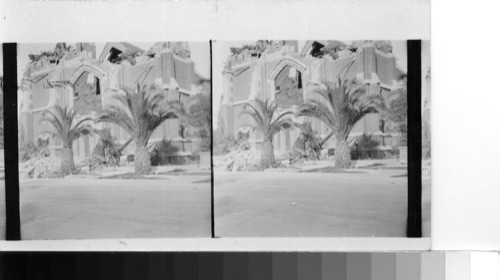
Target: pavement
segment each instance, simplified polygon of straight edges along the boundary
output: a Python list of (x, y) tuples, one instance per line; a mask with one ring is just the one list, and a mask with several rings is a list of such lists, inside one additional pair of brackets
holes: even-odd
[(206, 175), (175, 175), (161, 180), (147, 179), (81, 179), (77, 178), (20, 180), (21, 235), (23, 239), (85, 239), (190, 237), (211, 237), (211, 192), (210, 173)]
[[(315, 172), (309, 173), (239, 172), (235, 173), (219, 172), (214, 173), (215, 211), (215, 233), (217, 237), (406, 237), (407, 201), (407, 183), (406, 170), (381, 169), (375, 172), (345, 173), (323, 173)], [(430, 236), (430, 179), (423, 185), (423, 225), (424, 236)]]

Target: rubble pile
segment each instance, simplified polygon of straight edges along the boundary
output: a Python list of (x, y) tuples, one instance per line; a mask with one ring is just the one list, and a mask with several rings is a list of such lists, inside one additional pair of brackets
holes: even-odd
[(93, 155), (77, 162), (75, 162), (75, 167), (81, 171), (88, 171), (101, 170), (110, 167), (114, 167), (119, 166), (119, 164), (118, 160), (108, 154), (106, 157), (101, 157), (97, 155)]
[(240, 171), (255, 171), (260, 170), (260, 152), (250, 148), (248, 141), (243, 141), (237, 148), (222, 156), (214, 163), (214, 168), (223, 171), (229, 171), (233, 172)]
[(19, 175), (20, 179), (25, 179), (48, 178), (54, 178), (59, 177), (60, 169), (60, 159), (51, 157), (36, 157), (30, 160), (20, 163), (19, 170)]

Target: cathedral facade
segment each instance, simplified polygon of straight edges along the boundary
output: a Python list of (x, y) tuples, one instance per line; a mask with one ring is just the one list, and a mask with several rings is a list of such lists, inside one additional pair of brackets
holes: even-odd
[[(92, 43), (78, 43), (71, 47), (59, 42), (53, 51), (30, 56), (31, 61), (27, 66), (21, 81), (20, 92), (21, 97), (20, 116), (20, 129), (27, 141), (37, 142), (38, 138), (49, 137), (41, 132), (48, 129), (49, 124), (39, 122), (49, 108), (55, 105), (74, 108), (78, 116), (96, 115), (106, 106), (115, 102), (113, 95), (119, 94), (122, 89), (129, 88), (133, 90), (136, 84), (147, 85), (154, 85), (163, 90), (168, 99), (177, 100), (185, 103), (190, 96), (204, 91), (203, 83), (209, 80), (197, 72), (191, 58), (188, 44), (183, 42), (171, 43), (158, 43), (146, 51), (126, 42), (106, 43), (100, 55), (96, 54), (96, 46)], [(179, 131), (181, 124), (179, 119), (166, 120), (154, 133), (150, 141), (165, 139), (175, 141), (189, 141), (180, 136)], [(78, 139), (73, 145), (75, 159), (89, 157), (98, 141), (98, 135), (87, 135)], [(120, 143), (126, 142), (131, 137), (123, 128), (110, 124), (97, 124), (109, 128), (113, 137)], [(50, 140), (49, 149), (54, 156), (60, 153), (62, 147), (60, 139)], [(123, 153), (130, 154), (134, 152), (134, 145), (132, 142)]]
[[(339, 41), (307, 41), (300, 50), (297, 41), (258, 41), (255, 45), (233, 53), (227, 60), (223, 74), (223, 91), (220, 112), (221, 125), (225, 134), (237, 137), (238, 133), (244, 133), (249, 134), (251, 143), (259, 150), (262, 142), (262, 134), (258, 131), (252, 131), (244, 126), (251, 121), (247, 116), (240, 117), (241, 113), (252, 99), (273, 100), (277, 102), (279, 110), (294, 110), (308, 99), (314, 97), (311, 90), (326, 82), (335, 83), (340, 76), (346, 79), (356, 79), (366, 87), (366, 94), (388, 96), (391, 92), (400, 88), (399, 80), (405, 73), (397, 64), (390, 42), (378, 41), (360, 41), (347, 45)], [(380, 114), (369, 114), (357, 123), (350, 134), (351, 138), (367, 133), (375, 137), (381, 138), (381, 148), (389, 149), (397, 140), (397, 133), (389, 133), (382, 128)], [(284, 129), (274, 136), (273, 143), (277, 151), (289, 151), (301, 132), (297, 129)], [(326, 137), (331, 131), (325, 124), (318, 120), (310, 118), (298, 121), (311, 121), (313, 130), (322, 137)], [(331, 137), (324, 147), (333, 148), (335, 139)]]

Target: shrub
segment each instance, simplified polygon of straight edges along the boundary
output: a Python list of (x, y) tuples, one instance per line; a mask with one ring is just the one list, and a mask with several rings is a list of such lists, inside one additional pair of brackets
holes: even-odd
[(153, 151), (151, 153), (151, 162), (153, 166), (164, 165), (168, 164), (170, 163), (169, 158), (169, 156), (171, 156), (179, 151), (179, 148), (173, 145), (172, 146), (172, 142), (165, 139), (155, 143)]
[(94, 131), (99, 135), (99, 141), (95, 146), (92, 153), (92, 158), (96, 161), (90, 169), (101, 168), (107, 166), (114, 166), (119, 165), (120, 161), (121, 153), (121, 145), (115, 141), (115, 140), (112, 136), (109, 128), (104, 128), (106, 129)]
[(189, 113), (186, 117), (187, 131), (187, 136), (197, 138), (201, 140), (200, 147), (201, 151), (210, 151), (211, 147), (211, 128), (212, 116), (211, 107), (212, 105), (210, 97), (206, 94), (200, 93), (198, 95), (192, 96), (190, 100)]
[(354, 159), (362, 159), (373, 158), (373, 157), (377, 158), (378, 156), (375, 151), (376, 151), (376, 148), (379, 144), (380, 143), (371, 137), (373, 136), (363, 133), (362, 135), (357, 138), (352, 149), (351, 150), (351, 157)]
[(322, 140), (318, 133), (312, 129), (312, 122), (305, 122), (301, 124), (295, 124), (300, 130), (300, 135), (296, 140), (293, 146), (290, 156), (290, 163), (295, 163), (302, 162), (306, 160), (319, 160), (321, 156), (321, 144)]
[(99, 136), (99, 140), (95, 147), (94, 146), (93, 155), (101, 156), (104, 157), (105, 155), (105, 149), (109, 149), (113, 156), (120, 158), (119, 152), (120, 146), (115, 140), (112, 136), (109, 128), (106, 128), (102, 130), (96, 130), (96, 132)]
[(390, 104), (391, 111), (389, 115), (389, 119), (393, 124), (394, 127), (399, 134), (400, 138), (399, 146), (407, 146), (407, 108), (408, 104), (407, 103), (407, 95), (406, 90), (400, 90), (400, 94), (398, 98), (392, 101)]

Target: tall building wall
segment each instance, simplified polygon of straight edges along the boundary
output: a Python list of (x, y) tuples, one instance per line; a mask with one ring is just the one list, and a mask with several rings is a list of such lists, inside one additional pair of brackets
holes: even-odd
[(220, 113), (224, 122), (225, 128), (224, 126), (224, 131), (227, 137), (231, 135), (234, 136), (236, 129), (234, 124), (235, 120), (233, 105), (231, 105), (223, 104), (220, 109)]
[(384, 83), (388, 85), (392, 85), (392, 80), (394, 80), (395, 76), (395, 63), (396, 65), (395, 57), (392, 55), (384, 54), (380, 52), (376, 52), (376, 64), (377, 72), (376, 72), (381, 82)]
[[(27, 105), (23, 108), (28, 111), (22, 113), (20, 119), (26, 131), (26, 137), (31, 141), (35, 141), (40, 132), (49, 128), (48, 124), (38, 125), (43, 112), (36, 110), (57, 104), (64, 106), (74, 105), (76, 109), (82, 113), (88, 113), (92, 111), (99, 111), (103, 106), (118, 103), (111, 98), (115, 94), (119, 94), (117, 90), (128, 87), (135, 91), (136, 83), (170, 85), (174, 77), (182, 89), (191, 90), (201, 78), (195, 73), (194, 64), (190, 59), (177, 58), (170, 52), (162, 52), (154, 58), (148, 59), (142, 56), (142, 61), (137, 60), (137, 64), (132, 65), (128, 62), (124, 62), (118, 65), (105, 61), (99, 64), (95, 57), (95, 45), (90, 43), (77, 43), (75, 47), (79, 53), (84, 51), (88, 53), (87, 59), (83, 63), (77, 57), (64, 62), (64, 67), (55, 67), (48, 60), (44, 59), (30, 65), (25, 75), (26, 79), (32, 77), (32, 73), (53, 68), (52, 72), (48, 71), (49, 75), (36, 82), (31, 83), (26, 95), (30, 100), (25, 101)], [(179, 137), (179, 119), (172, 119), (163, 123), (154, 133), (153, 138), (165, 138), (169, 139)], [(80, 90), (91, 86), (86, 79), (92, 72), (95, 78), (99, 78), (100, 90), (100, 95), (95, 97), (74, 99), (75, 86)], [(75, 157), (85, 156), (92, 151), (98, 139), (96, 135), (91, 137), (83, 137), (74, 143)], [(118, 142), (125, 142), (130, 136), (128, 132), (116, 125), (106, 124), (111, 130), (112, 135)], [(60, 87), (49, 88), (47, 80), (54, 81), (68, 81), (75, 75), (79, 75), (83, 75), (81, 79), (76, 79), (75, 85), (67, 85)], [(179, 100), (179, 92), (173, 93), (168, 97)], [(55, 146), (62, 144), (59, 138), (50, 143)], [(134, 145), (129, 145), (125, 152), (133, 152)], [(90, 94), (91, 90), (86, 89), (85, 93)]]
[(232, 103), (234, 99), (233, 96), (233, 80), (234, 78), (232, 74), (228, 72), (224, 72), (223, 75), (223, 87), (222, 100), (221, 98), (222, 103)]
[[(306, 99), (312, 97), (310, 90), (323, 82), (337, 83), (339, 74), (347, 79), (360, 79), (365, 85), (367, 94), (386, 96), (390, 90), (387, 86), (392, 87), (399, 71), (396, 66), (396, 59), (392, 53), (384, 53), (376, 49), (374, 45), (367, 43), (358, 49), (356, 53), (351, 53), (346, 50), (339, 59), (332, 60), (309, 57), (295, 56), (291, 54), (286, 54), (306, 64), (306, 69), (302, 74), (302, 83), (305, 90)], [(230, 100), (229, 105), (222, 105), (221, 110), (226, 129), (235, 133), (241, 125), (249, 120), (238, 117), (242, 107), (242, 102), (254, 97), (259, 97), (264, 100), (275, 98), (276, 85), (287, 86), (282, 81), (286, 80), (284, 73), (293, 67), (293, 63), (285, 63), (284, 69), (281, 69), (276, 79), (272, 79), (269, 75), (283, 59), (283, 53), (276, 52), (268, 55), (259, 60), (255, 60), (248, 70), (234, 78), (232, 84), (224, 79), (224, 92), (230, 92), (227, 88), (231, 88), (235, 98)], [(352, 131), (351, 136), (357, 136), (363, 133), (375, 134), (380, 133), (380, 114), (374, 113), (365, 116), (356, 124)], [(288, 131), (284, 130), (274, 136), (273, 141), (277, 150), (281, 151), (294, 143), (299, 131)], [(313, 129), (323, 137), (332, 131), (327, 125), (316, 119), (310, 119)], [(252, 140), (261, 140), (262, 136), (256, 131), (250, 135)], [(324, 147), (332, 147), (334, 143), (333, 137)], [(287, 41), (279, 41), (283, 45), (288, 44)], [(229, 115), (231, 110), (233, 118)], [(249, 82), (248, 76), (252, 77)], [(259, 78), (262, 83), (258, 84)]]
[(32, 88), (31, 90), (33, 94), (32, 95), (33, 100), (32, 101), (33, 109), (42, 108), (47, 106), (49, 102), (50, 97), (49, 90), (43, 87), (47, 85), (47, 76), (39, 81), (32, 84)]
[(180, 87), (184, 89), (191, 90), (191, 85), (195, 83), (194, 64), (189, 60), (174, 57), (175, 77)]
[(375, 47), (373, 46), (366, 46), (362, 48), (361, 52), (363, 60), (363, 70), (364, 78), (367, 79), (372, 79), (372, 73), (376, 73), (376, 62)]
[(246, 115), (241, 116), (241, 113), (245, 110), (246, 106), (245, 104), (237, 104), (239, 105), (234, 105), (233, 109), (234, 119), (234, 134), (236, 135), (238, 130), (245, 124), (249, 124), (252, 125), (253, 121), (250, 116)]
[(173, 57), (173, 54), (170, 52), (164, 52), (160, 54), (159, 65), (155, 68), (156, 72), (156, 76), (162, 78), (163, 84), (170, 84), (172, 76), (173, 77), (175, 77), (174, 69), (175, 69)]
[(252, 74), (252, 70), (251, 68), (246, 70), (240, 74), (233, 77), (233, 85), (232, 89), (233, 95), (233, 100), (234, 102), (243, 101), (248, 99), (250, 95), (251, 85)]

